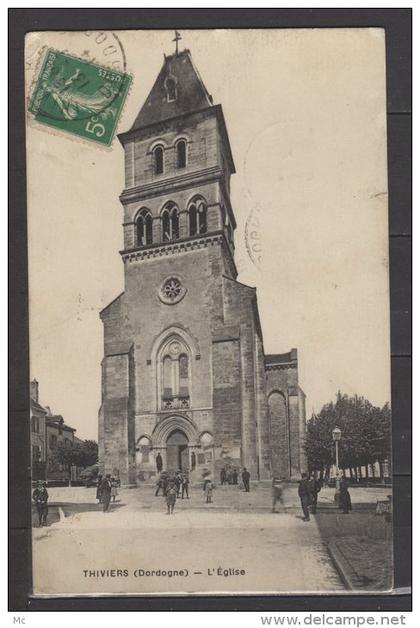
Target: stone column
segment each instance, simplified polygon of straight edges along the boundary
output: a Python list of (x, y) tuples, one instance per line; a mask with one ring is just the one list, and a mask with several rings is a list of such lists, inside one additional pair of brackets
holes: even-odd
[(179, 214), (179, 234), (180, 238), (184, 238), (188, 237), (189, 233), (189, 212), (186, 210), (182, 210)]
[(163, 241), (163, 236), (161, 228), (161, 221), (160, 217), (154, 217), (153, 220), (153, 243), (159, 243)]
[(245, 466), (251, 474), (251, 479), (254, 480), (258, 478), (257, 459), (257, 455), (255, 403), (254, 374), (254, 357), (252, 337), (253, 333), (252, 325), (250, 324), (241, 324), (241, 333), (240, 347), (241, 361), (242, 383), (242, 466)]

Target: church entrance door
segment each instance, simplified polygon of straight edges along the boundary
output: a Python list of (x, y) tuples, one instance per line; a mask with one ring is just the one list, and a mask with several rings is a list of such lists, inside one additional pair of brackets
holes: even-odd
[(170, 434), (167, 440), (167, 449), (166, 453), (167, 467), (167, 471), (175, 471), (179, 470), (188, 471), (189, 467), (188, 439), (184, 432), (177, 429)]

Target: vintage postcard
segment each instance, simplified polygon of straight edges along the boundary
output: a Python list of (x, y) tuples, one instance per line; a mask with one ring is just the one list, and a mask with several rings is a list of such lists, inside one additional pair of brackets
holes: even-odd
[(374, 28), (331, 29), (33, 32), (26, 37), (27, 145), (30, 337), (33, 544), (33, 593), (37, 596), (89, 595), (276, 594), (392, 591), (392, 499), (385, 54), (384, 30)]

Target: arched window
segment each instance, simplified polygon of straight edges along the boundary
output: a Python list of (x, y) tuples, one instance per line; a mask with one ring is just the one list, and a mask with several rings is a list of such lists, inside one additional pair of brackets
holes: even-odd
[(151, 215), (148, 211), (144, 209), (140, 213), (136, 220), (137, 242), (137, 246), (142, 246), (153, 243), (153, 223)]
[(189, 383), (188, 360), (188, 356), (182, 353), (179, 358), (179, 364), (178, 368), (179, 374), (179, 395), (181, 398), (185, 398), (189, 396)]
[(166, 92), (167, 101), (172, 102), (176, 100), (177, 98), (177, 82), (174, 76), (167, 76), (164, 83), (165, 88)]
[(141, 462), (144, 463), (148, 463), (149, 461), (149, 456), (151, 447), (151, 443), (150, 439), (146, 436), (143, 436), (139, 439), (138, 444), (138, 450), (140, 451), (141, 455)]
[(187, 349), (182, 340), (177, 337), (172, 337), (166, 343), (161, 353), (160, 367), (161, 371), (161, 403), (163, 409), (180, 408), (186, 408), (190, 407), (190, 382), (189, 359)]
[(179, 238), (179, 212), (177, 207), (174, 203), (170, 202), (165, 205), (164, 211), (163, 209), (161, 216), (162, 224), (162, 235), (164, 241), (168, 241), (175, 240)]
[(186, 166), (186, 151), (187, 145), (185, 140), (179, 140), (176, 145), (176, 164), (178, 169), (185, 168)]
[(166, 355), (163, 359), (163, 398), (164, 400), (168, 399), (172, 399), (174, 393), (173, 378), (172, 360), (170, 356)]
[(207, 232), (207, 207), (206, 203), (203, 198), (197, 197), (190, 203), (189, 208), (189, 217), (190, 235), (198, 235), (203, 234)]
[(163, 147), (159, 145), (154, 148), (153, 152), (154, 164), (154, 168), (155, 174), (162, 174), (164, 170), (164, 152)]

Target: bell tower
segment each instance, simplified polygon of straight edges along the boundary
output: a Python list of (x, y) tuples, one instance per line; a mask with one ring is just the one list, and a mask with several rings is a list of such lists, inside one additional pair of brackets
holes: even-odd
[(230, 176), (235, 172), (233, 160), (221, 105), (214, 105), (194, 65), (189, 50), (165, 56), (162, 68), (149, 95), (129, 131), (118, 136), (125, 152), (125, 187), (120, 198), (124, 208), (124, 248), (121, 254), (127, 269), (133, 261), (137, 262), (157, 255), (158, 251), (170, 255), (219, 242), (223, 263), (223, 272), (235, 278), (237, 274), (234, 261), (234, 232), (236, 225), (230, 201)]

